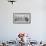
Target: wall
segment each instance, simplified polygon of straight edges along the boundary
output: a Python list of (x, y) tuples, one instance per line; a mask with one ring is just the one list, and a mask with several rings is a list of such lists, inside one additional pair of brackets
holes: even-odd
[[(17, 0), (16, 3), (15, 2), (13, 6), (12, 4), (7, 2), (7, 0), (0, 0), (0, 40), (8, 40), (15, 39), (17, 36), (18, 32), (26, 32), (30, 34), (31, 34), (31, 38), (39, 41), (42, 40), (46, 40), (46, 35), (45, 37), (46, 33), (46, 12), (45, 14), (46, 11), (46, 7), (45, 9), (46, 5), (45, 7), (46, 3), (45, 5), (45, 0)], [(19, 13), (24, 12), (30, 12), (31, 14), (31, 24), (15, 24), (11, 23), (13, 22), (13, 17), (12, 19), (13, 15), (13, 12), (21, 12)]]

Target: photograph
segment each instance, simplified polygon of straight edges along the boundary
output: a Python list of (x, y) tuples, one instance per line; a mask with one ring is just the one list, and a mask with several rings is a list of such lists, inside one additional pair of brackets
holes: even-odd
[(0, 46), (46, 46), (46, 0), (0, 0)]

